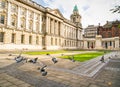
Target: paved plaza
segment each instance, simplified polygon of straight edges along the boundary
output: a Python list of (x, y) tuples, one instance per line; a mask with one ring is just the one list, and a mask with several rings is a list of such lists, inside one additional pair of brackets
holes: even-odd
[[(38, 62), (35, 64), (31, 63), (27, 63), (23, 62), (17, 63), (16, 62), (13, 58), (19, 54), (12, 54), (12, 56), (9, 56), (10, 53), (2, 52), (4, 53), (0, 53), (0, 87), (120, 87), (120, 52), (113, 52), (104, 55), (105, 57), (105, 63), (102, 63), (100, 60), (101, 57), (98, 57), (85, 62), (73, 62), (69, 60), (65, 59), (60, 59), (58, 58), (58, 63), (55, 64), (52, 62), (50, 57), (46, 55), (38, 55), (36, 56), (22, 55), (28, 58), (33, 58), (38, 57)], [(39, 70), (37, 69), (40, 67), (45, 64), (47, 65), (46, 70), (48, 73), (46, 76), (42, 76)], [(75, 54), (79, 53), (77, 52), (75, 52), (70, 53), (66, 53), (63, 55)], [(61, 54), (54, 54), (51, 56), (59, 57)], [(111, 58), (108, 57), (112, 56), (111, 57)]]

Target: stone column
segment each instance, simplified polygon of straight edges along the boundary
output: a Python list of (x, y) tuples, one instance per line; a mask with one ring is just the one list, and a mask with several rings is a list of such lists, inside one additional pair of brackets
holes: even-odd
[(60, 36), (65, 36), (64, 33), (65, 32), (63, 26), (63, 22), (60, 22), (60, 29), (59, 27), (60, 31), (59, 29), (60, 33)]
[(114, 49), (114, 42), (112, 40), (112, 49)]
[(58, 35), (58, 29), (59, 27), (58, 22), (57, 20), (56, 27), (56, 35)]
[(42, 33), (42, 17), (40, 13), (39, 25), (39, 32)]
[(10, 20), (11, 13), (10, 9), (11, 11), (11, 5), (9, 1), (8, 4), (8, 9), (7, 22), (8, 27), (10, 24), (11, 18)]
[(84, 47), (82, 48), (87, 49), (88, 49), (87, 45), (87, 41), (85, 39), (83, 45)]
[(115, 37), (115, 50), (118, 50), (119, 48), (119, 37)]
[(48, 15), (46, 18), (46, 32), (48, 33), (49, 32), (48, 29), (48, 21), (49, 23), (48, 19)]
[(31, 31), (35, 32), (36, 31), (36, 27), (35, 18), (35, 11), (33, 14), (33, 30)]
[(26, 9), (26, 30), (29, 30), (28, 27), (29, 29), (28, 24), (28, 9)]
[(21, 28), (20, 27), (20, 7), (18, 7), (18, 12), (17, 23), (17, 29)]
[(51, 21), (52, 23), (51, 27), (52, 25), (52, 34), (54, 34), (54, 20)]
[(52, 32), (52, 19), (50, 17), (50, 35)]
[(48, 32), (50, 35), (50, 17), (48, 17)]

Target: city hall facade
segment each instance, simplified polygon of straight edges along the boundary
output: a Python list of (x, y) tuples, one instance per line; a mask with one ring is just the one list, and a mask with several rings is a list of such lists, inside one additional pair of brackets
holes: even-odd
[(69, 20), (65, 18), (64, 17), (58, 9), (53, 9), (44, 7), (30, 0), (0, 0), (0, 49), (27, 49), (25, 50), (34, 49), (40, 50), (43, 49), (49, 50), (60, 49), (80, 49), (83, 47), (82, 34), (81, 17), (78, 11), (78, 10), (77, 6), (74, 7), (73, 12), (70, 17), (70, 20)]

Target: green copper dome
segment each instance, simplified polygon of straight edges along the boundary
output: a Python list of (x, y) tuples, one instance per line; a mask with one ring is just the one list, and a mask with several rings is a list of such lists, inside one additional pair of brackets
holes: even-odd
[(73, 11), (78, 11), (77, 5), (75, 5)]

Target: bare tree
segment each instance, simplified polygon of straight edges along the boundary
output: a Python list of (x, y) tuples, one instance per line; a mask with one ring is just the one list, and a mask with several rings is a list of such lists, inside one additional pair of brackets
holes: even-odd
[(118, 5), (116, 6), (112, 9), (109, 10), (113, 12), (111, 13), (120, 13), (120, 6)]

